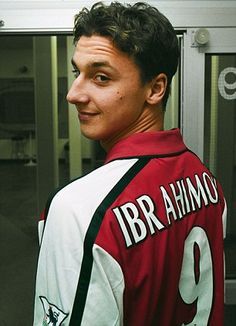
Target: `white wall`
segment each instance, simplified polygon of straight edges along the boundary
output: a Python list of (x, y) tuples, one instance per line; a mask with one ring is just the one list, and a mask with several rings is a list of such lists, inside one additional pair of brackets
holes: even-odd
[[(9, 0), (7, 1), (0, 1), (0, 19), (3, 25), (0, 29), (3, 33), (11, 31), (17, 32), (22, 31), (26, 32), (31, 31), (66, 31), (71, 32), (73, 24), (73, 17), (83, 6), (90, 6), (96, 1), (86, 0), (62, 1), (55, 0), (48, 1), (44, 0), (39, 1), (33, 0), (24, 1), (16, 0)], [(205, 0), (192, 1), (184, 0), (180, 1), (176, 0), (172, 1), (164, 0), (147, 0), (147, 2), (155, 6), (167, 16), (176, 28), (196, 27), (200, 26), (211, 27), (235, 26), (236, 8), (236, 0), (218, 1), (203, 1)], [(108, 4), (111, 1), (103, 1)], [(132, 3), (137, 1), (126, 1)]]

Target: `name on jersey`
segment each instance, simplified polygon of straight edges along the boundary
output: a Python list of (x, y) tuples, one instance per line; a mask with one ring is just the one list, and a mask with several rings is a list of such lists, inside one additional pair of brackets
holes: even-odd
[(172, 223), (181, 219), (185, 216), (202, 208), (202, 206), (206, 206), (218, 203), (219, 197), (216, 180), (211, 176), (205, 172), (200, 176), (195, 174), (192, 180), (188, 177), (184, 179), (178, 180), (165, 186), (161, 186), (159, 187), (165, 210), (165, 216), (161, 219), (157, 216), (155, 202), (149, 195), (144, 194), (137, 198), (136, 198), (135, 202), (128, 202), (112, 209), (116, 217), (125, 240), (127, 248), (142, 241), (146, 238), (148, 234), (152, 235), (169, 227)]

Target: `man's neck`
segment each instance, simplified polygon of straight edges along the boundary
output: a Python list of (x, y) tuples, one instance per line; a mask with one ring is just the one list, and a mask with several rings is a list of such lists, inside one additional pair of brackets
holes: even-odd
[(128, 127), (126, 130), (122, 130), (120, 133), (114, 134), (114, 136), (113, 137), (106, 140), (101, 140), (100, 143), (103, 148), (107, 152), (120, 140), (128, 137), (133, 134), (138, 133), (153, 131), (160, 131), (164, 130), (164, 111), (161, 109), (157, 109), (155, 113), (155, 114), (150, 115), (150, 114), (143, 115), (142, 118), (137, 120), (133, 125)]

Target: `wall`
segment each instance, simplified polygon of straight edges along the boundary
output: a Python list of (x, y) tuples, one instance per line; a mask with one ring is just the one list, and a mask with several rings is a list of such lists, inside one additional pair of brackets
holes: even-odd
[[(0, 29), (3, 33), (9, 31), (36, 31), (40, 30), (45, 31), (66, 31), (71, 32), (73, 24), (73, 17), (83, 6), (91, 6), (95, 1), (90, 0), (72, 1), (60, 1), (56, 0), (52, 1), (29, 1), (19, 1), (10, 0), (10, 1), (0, 1), (0, 19), (3, 23)], [(159, 8), (170, 20), (175, 27), (182, 29), (188, 27), (207, 26), (211, 27), (222, 26), (235, 26), (236, 4), (235, 0), (221, 1), (206, 1), (202, 0), (196, 1), (160, 0), (146, 1)], [(136, 2), (132, 0), (128, 2)], [(111, 1), (104, 1), (105, 3)]]

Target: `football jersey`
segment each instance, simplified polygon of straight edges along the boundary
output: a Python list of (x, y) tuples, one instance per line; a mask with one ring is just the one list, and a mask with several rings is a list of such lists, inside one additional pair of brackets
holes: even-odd
[(85, 176), (74, 180), (55, 194), (48, 204), (41, 225), (40, 237), (41, 245), (38, 264), (36, 287), (34, 325), (107, 326), (119, 325), (136, 326), (152, 325), (171, 326), (191, 325), (204, 326), (209, 325), (213, 326), (223, 325), (224, 288), (224, 270), (223, 241), (225, 230), (226, 206), (221, 187), (215, 178), (196, 156), (185, 146), (178, 128), (167, 131), (138, 133), (118, 142), (108, 154), (104, 165)]

